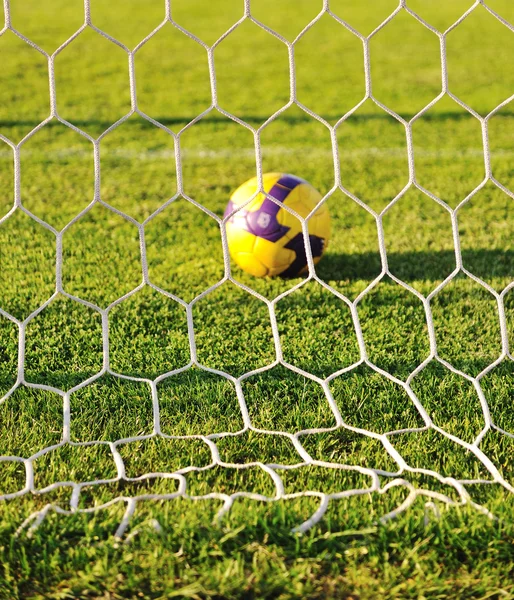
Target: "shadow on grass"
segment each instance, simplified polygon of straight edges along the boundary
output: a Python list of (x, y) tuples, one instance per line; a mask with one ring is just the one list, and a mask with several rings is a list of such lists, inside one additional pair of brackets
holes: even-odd
[[(428, 113), (421, 118), (426, 121), (458, 121), (475, 118), (470, 114), (464, 111), (461, 112), (450, 112)], [(155, 117), (156, 121), (166, 126), (189, 123), (199, 115), (170, 117), (164, 116)], [(392, 119), (387, 112), (375, 114), (354, 114), (349, 118), (351, 123)], [(114, 122), (95, 119), (79, 120), (72, 121), (74, 125), (80, 127), (98, 127), (106, 129), (111, 126)], [(5, 120), (0, 120), (0, 127), (36, 127), (41, 122), (30, 120)], [(293, 123), (309, 122), (314, 118), (306, 113), (291, 115), (285, 113), (278, 117), (282, 122)], [(260, 124), (269, 119), (271, 115), (244, 114), (236, 116), (246, 122), (252, 124)], [(225, 123), (229, 118), (215, 112), (202, 118), (200, 123)], [(142, 119), (137, 121), (126, 121), (125, 126), (154, 128), (151, 122)], [(334, 122), (341, 118), (342, 114), (319, 114), (321, 118), (329, 122)], [(504, 111), (500, 114), (504, 117), (514, 117), (514, 111)], [(45, 127), (50, 127), (60, 125), (59, 121), (53, 119)], [(414, 113), (405, 113), (401, 116), (407, 120), (415, 117)]]
[[(387, 254), (389, 269), (396, 276), (405, 281), (439, 281), (447, 277), (456, 267), (455, 253), (452, 249), (447, 251), (421, 251), (397, 253), (391, 251)], [(381, 260), (378, 251), (359, 254), (327, 254), (317, 268), (318, 275), (325, 280), (373, 280), (381, 273)], [(477, 249), (473, 250), (462, 250), (463, 266), (479, 277), (486, 279), (500, 277), (510, 277), (514, 279), (514, 250), (498, 250)]]

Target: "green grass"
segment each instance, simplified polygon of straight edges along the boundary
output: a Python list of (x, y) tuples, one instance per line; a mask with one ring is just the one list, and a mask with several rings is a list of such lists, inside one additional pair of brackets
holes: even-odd
[[(428, 428), (402, 384), (431, 353), (425, 311), (419, 298), (386, 276), (358, 302), (357, 311), (369, 361), (396, 378), (394, 382), (364, 365), (328, 381), (332, 397), (349, 429), (338, 427), (321, 384), (280, 365), (242, 380), (240, 391), (231, 380), (190, 365), (191, 355), (186, 309), (171, 296), (190, 302), (225, 276), (218, 222), (181, 197), (150, 218), (183, 184), (183, 193), (220, 217), (232, 190), (256, 173), (253, 133), (215, 110), (190, 127), (185, 126), (212, 104), (206, 50), (168, 24), (134, 55), (138, 108), (180, 136), (181, 172), (178, 178), (173, 137), (135, 114), (100, 141), (100, 203), (70, 224), (94, 197), (93, 144), (54, 119), (20, 146), (22, 206), (55, 229), (48, 230), (19, 209), (0, 224), (0, 307), (21, 322), (51, 298), (56, 288), (56, 232), (62, 233), (63, 290), (92, 304), (88, 307), (60, 294), (26, 325), (25, 381), (51, 388), (18, 387), (0, 406), (0, 456), (28, 458), (48, 447), (33, 462), (35, 494), (26, 494), (0, 503), (0, 598), (514, 598), (513, 495), (496, 483), (478, 457), (436, 430)], [(180, 481), (164, 476), (183, 469), (189, 495), (252, 493), (274, 496), (274, 480), (263, 467), (235, 468), (249, 462), (295, 466), (303, 461), (289, 434), (313, 429), (299, 438), (304, 451), (325, 464), (278, 470), (287, 494), (369, 489), (371, 478), (364, 472), (327, 468), (340, 463), (395, 474), (399, 467), (378, 436), (391, 431), (388, 441), (414, 471), (401, 474), (412, 486), (458, 498), (455, 487), (428, 474), (426, 469), (464, 482), (472, 500), (494, 511), (494, 522), (472, 507), (424, 506), (422, 497), (397, 519), (378, 526), (377, 520), (407, 499), (406, 487), (331, 501), (324, 519), (301, 537), (290, 532), (319, 508), (319, 497), (301, 497), (269, 503), (240, 497), (220, 525), (213, 524), (221, 499), (140, 501), (123, 542), (113, 537), (126, 509), (122, 501), (96, 512), (63, 515), (50, 511), (32, 537), (13, 535), (24, 519), (48, 504), (69, 510), (73, 483), (103, 481), (82, 487), (77, 506), (86, 510), (123, 496), (176, 494)], [(128, 59), (123, 50), (88, 28), (55, 58), (58, 113), (95, 139), (130, 110)], [(276, 352), (268, 307), (228, 281), (192, 305), (197, 363), (237, 377), (276, 361)], [(360, 349), (350, 309), (340, 298), (312, 280), (276, 303), (277, 324), (284, 361), (323, 379), (359, 361)], [(289, 100), (287, 47), (247, 20), (214, 51), (219, 106), (257, 128)], [(379, 214), (409, 181), (405, 129), (369, 99), (336, 130), (342, 185)], [(413, 124), (416, 181), (455, 209), (485, 176), (480, 123), (447, 96)], [(440, 93), (441, 85), (438, 38), (403, 11), (369, 42), (374, 97), (409, 119)], [(390, 272), (426, 297), (456, 268), (450, 213), (413, 187), (382, 218)], [(333, 125), (365, 94), (362, 43), (326, 15), (295, 46), (298, 100)], [(483, 117), (514, 92), (513, 34), (480, 7), (447, 37), (449, 89)], [(439, 355), (468, 377), (475, 377), (502, 354), (497, 302), (480, 284), (461, 274), (430, 300)], [(456, 213), (464, 266), (500, 293), (514, 275), (513, 199), (490, 182)], [(333, 240), (315, 272), (333, 288), (353, 302), (381, 272), (376, 219), (339, 189), (327, 201), (332, 217)], [(50, 113), (46, 58), (7, 30), (0, 39), (0, 135), (17, 144)], [(335, 182), (330, 132), (294, 104), (260, 132), (264, 170), (297, 173), (326, 194)], [(471, 444), (484, 428), (483, 404), (473, 382), (433, 361), (412, 379), (410, 388), (438, 428)], [(81, 0), (11, 0), (12, 26), (51, 53), (82, 25)], [(163, 20), (163, 1), (92, 1), (92, 23), (132, 48)], [(210, 45), (242, 15), (241, 0), (172, 2), (175, 20)], [(322, 3), (314, 0), (252, 0), (252, 14), (291, 41), (318, 12)], [(479, 381), (495, 426), (514, 435), (512, 362), (506, 359)], [(514, 114), (510, 103), (488, 122), (492, 175), (512, 190)], [(331, 10), (366, 35), (397, 6), (396, 0), (331, 0)], [(108, 311), (110, 372), (80, 388), (103, 367), (102, 316), (94, 306), (104, 308), (142, 283), (139, 228), (106, 206), (112, 206), (144, 226), (149, 280), (170, 297), (146, 286)], [(11, 390), (17, 378), (18, 326), (0, 315), (0, 397)], [(514, 484), (514, 439), (494, 428), (486, 433), (479, 445), (507, 481)], [(472, 4), (471, 0), (409, 0), (408, 5), (439, 29), (447, 28)], [(12, 149), (0, 140), (0, 219), (12, 208), (15, 191)], [(302, 280), (252, 279), (233, 266), (233, 277), (271, 300)], [(22, 462), (0, 461), (0, 495), (22, 490), (27, 476)], [(201, 435), (239, 433), (245, 425), (237, 396), (242, 392), (254, 430), (215, 439), (220, 459), (233, 466), (212, 468), (212, 449)], [(63, 393), (70, 391), (70, 444), (63, 444)], [(514, 13), (509, 0), (489, 0), (488, 5), (513, 23)], [(513, 291), (504, 295), (508, 337), (514, 334)], [(118, 481), (113, 448), (124, 462), (126, 478)], [(153, 436), (158, 398), (161, 435)], [(149, 472), (159, 476), (133, 482)]]

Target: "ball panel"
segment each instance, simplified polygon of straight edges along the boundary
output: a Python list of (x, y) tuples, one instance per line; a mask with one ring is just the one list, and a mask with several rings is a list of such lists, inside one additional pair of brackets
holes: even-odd
[[(292, 240), (288, 244), (286, 247), (294, 251), (295, 255), (295, 259), (287, 269), (281, 275), (285, 277), (294, 277), (306, 272), (307, 261), (304, 237), (302, 232)], [(321, 258), (326, 244), (324, 239), (311, 234), (309, 234), (309, 240), (314, 263), (316, 258)]]
[(280, 268), (283, 270), (287, 268), (295, 259), (295, 254), (293, 251), (262, 238), (256, 238), (254, 249), (255, 254), (264, 265), (270, 269), (275, 269)]
[[(274, 185), (276, 185), (279, 180), (284, 177), (284, 173), (275, 172), (271, 173), (267, 173), (263, 174), (263, 186), (265, 191), (268, 192), (271, 190)], [(257, 178), (254, 179), (257, 181)]]
[(302, 231), (302, 225), (300, 221), (293, 215), (282, 209), (281, 212), (281, 222), (283, 223), (283, 227), (287, 228), (287, 239), (291, 239), (300, 232)]
[(300, 185), (291, 192), (286, 201), (285, 204), (291, 207), (304, 218), (314, 209), (322, 197), (318, 191), (309, 184), (305, 182)]
[(266, 198), (258, 210), (248, 214), (246, 218), (246, 224), (248, 229), (258, 237), (274, 242), (278, 242), (287, 232), (287, 226), (281, 225), (277, 217), (278, 213), (283, 209), (278, 205)]
[(323, 197), (321, 193), (309, 183), (306, 183), (300, 187), (299, 191), (300, 197), (305, 206), (309, 208), (309, 211), (312, 211)]
[(268, 268), (263, 264), (259, 260), (254, 253), (237, 252), (233, 256), (234, 260), (238, 266), (248, 273), (256, 277), (265, 277), (268, 273)]
[[(317, 207), (315, 211), (310, 218), (308, 223), (309, 233), (325, 240), (325, 250), (327, 246), (331, 235), (330, 215), (326, 201), (325, 203)], [(316, 200), (315, 207), (317, 202)]]
[[(253, 177), (234, 191), (231, 197), (231, 202), (236, 206), (240, 206), (247, 202), (250, 197), (258, 191), (258, 182), (257, 177)], [(267, 193), (274, 186), (283, 175), (282, 173), (268, 173), (263, 175), (263, 181), (264, 189)], [(261, 194), (258, 194), (244, 209), (249, 211), (258, 210), (265, 197)]]
[[(303, 217), (305, 212), (305, 208), (302, 203), (301, 199), (300, 190), (304, 184), (300, 184), (290, 191), (283, 203), (283, 204), (296, 212)], [(296, 230), (297, 231), (301, 230), (301, 223), (297, 218), (286, 210), (281, 209), (278, 216), (280, 223)]]
[(251, 253), (255, 247), (256, 237), (245, 229), (242, 228), (236, 223), (227, 222), (227, 238), (230, 252), (244, 252)]

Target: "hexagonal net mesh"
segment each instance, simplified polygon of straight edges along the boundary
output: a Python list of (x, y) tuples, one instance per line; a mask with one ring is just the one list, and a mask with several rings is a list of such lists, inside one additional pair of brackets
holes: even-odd
[[(97, 26), (90, 10), (90, 0), (84, 0), (84, 21), (82, 26), (51, 54), (13, 27), (10, 0), (4, 0), (5, 24), (0, 36), (10, 32), (32, 48), (48, 62), (50, 114), (17, 143), (2, 134), (0, 139), (9, 146), (14, 158), (14, 205), (0, 221), (3, 225), (21, 213), (49, 233), (55, 242), (55, 293), (23, 319), (0, 306), (0, 315), (17, 328), (18, 355), (16, 380), (2, 398), (0, 408), (11, 402), (20, 388), (54, 393), (60, 397), (63, 427), (56, 441), (27, 456), (0, 455), (1, 463), (23, 469), (23, 483), (18, 490), (1, 492), (0, 500), (11, 501), (28, 495), (43, 498), (61, 489), (72, 491), (67, 505), (49, 500), (23, 523), (22, 527), (36, 528), (50, 511), (62, 514), (95, 512), (120, 502), (127, 507), (116, 534), (123, 535), (139, 502), (182, 497), (190, 500), (215, 499), (223, 503), (217, 516), (222, 517), (239, 497), (267, 503), (307, 496), (319, 500), (319, 509), (295, 529), (302, 532), (321, 520), (331, 502), (354, 496), (383, 494), (399, 487), (407, 492), (398, 505), (379, 517), (384, 521), (406, 510), (421, 496), (431, 508), (438, 502), (450, 505), (470, 504), (489, 515), (488, 509), (473, 501), (469, 489), (478, 484), (494, 484), (514, 493), (497, 462), (481, 446), (490, 431), (509, 439), (514, 436), (494, 422), (481, 381), (510, 356), (504, 300), (514, 282), (499, 291), (464, 266), (460, 245), (458, 213), (485, 186), (494, 186), (513, 199), (514, 194), (492, 175), (489, 127), (491, 119), (513, 99), (512, 95), (483, 117), (449, 89), (447, 61), (447, 36), (478, 10), (486, 12), (502, 26), (514, 34), (514, 26), (482, 0), (477, 0), (448, 28), (441, 32), (410, 8), (408, 0), (399, 0), (397, 8), (366, 36), (332, 11), (329, 0), (324, 0), (320, 11), (292, 41), (288, 40), (253, 16), (251, 0), (245, 0), (242, 17), (210, 46), (174, 20), (171, 0), (165, 2), (162, 22), (132, 49)], [(253, 136), (259, 192), (263, 193), (263, 154), (260, 134), (293, 105), (323, 126), (330, 135), (335, 182), (318, 206), (339, 192), (373, 218), (378, 234), (381, 271), (353, 300), (320, 277), (313, 262), (310, 245), (305, 244), (309, 276), (270, 299), (240, 281), (231, 268), (225, 226), (228, 217), (223, 218), (187, 194), (183, 181), (181, 140), (184, 133), (215, 111)], [(101, 193), (100, 147), (105, 137), (135, 115), (170, 138), (174, 148), (172, 155), (176, 163), (177, 193), (141, 222), (104, 200)], [(103, 308), (71, 292), (63, 280), (63, 238), (69, 229), (98, 205), (137, 228), (143, 277), (139, 285)], [(87, 30), (93, 31), (126, 53), (130, 83), (131, 110), (96, 137), (58, 114), (59, 97), (55, 81), (55, 60), (63, 51)], [(50, 122), (57, 122), (81, 136), (91, 147), (94, 163), (94, 197), (61, 231), (26, 207), (20, 192), (22, 173), (20, 154), (25, 144)], [(146, 237), (149, 224), (177, 199), (184, 199), (218, 223), (223, 247), (224, 277), (188, 301), (157, 286), (149, 274)], [(247, 21), (285, 45), (289, 59), (290, 100), (259, 127), (225, 110), (218, 100), (215, 51), (225, 39)], [(171, 26), (202, 48), (207, 57), (211, 90), (211, 105), (176, 132), (139, 108), (136, 80), (135, 57), (163, 27)], [(450, 98), (481, 125), (485, 179), (454, 208), (417, 182), (413, 125), (445, 96)], [(205, 365), (198, 355), (194, 312), (198, 303), (227, 282), (257, 299), (268, 310), (276, 357), (270, 363), (237, 376)], [(437, 37), (440, 47), (441, 93), (411, 118), (405, 118), (381, 102), (373, 94), (373, 79), (370, 64), (370, 41), (403, 12)], [(187, 315), (188, 361), (183, 367), (163, 371), (153, 378), (122, 374), (112, 368), (110, 330), (113, 310), (145, 288), (180, 305)], [(337, 138), (338, 129), (367, 102), (371, 102), (404, 129), (409, 173), (407, 184), (382, 211), (376, 211), (344, 185)], [(26, 333), (31, 324), (57, 297), (86, 307), (101, 317), (103, 365), (98, 372), (68, 389), (62, 389), (51, 380), (34, 382), (26, 374)], [(358, 359), (324, 377), (286, 361), (277, 314), (277, 304), (310, 283), (316, 283), (349, 311), (358, 346)], [(389, 267), (382, 217), (411, 190), (419, 191), (446, 212), (451, 222), (455, 255), (455, 268), (441, 283), (426, 295), (395, 274)], [(323, 18), (329, 18), (363, 47), (365, 96), (334, 123), (304, 105), (297, 97), (295, 50), (299, 41)], [(466, 276), (495, 300), (501, 339), (501, 354), (472, 375), (439, 355), (432, 301), (456, 278)], [(386, 277), (418, 300), (423, 307), (429, 346), (428, 355), (403, 379), (382, 368), (370, 358), (358, 308), (360, 304)], [(74, 440), (71, 433), (74, 408), (70, 398), (107, 377), (143, 385), (150, 397), (153, 431), (109, 441), (99, 439)], [(236, 430), (173, 435), (163, 430), (161, 419), (161, 384), (191, 371), (211, 374), (223, 380), (236, 394), (241, 427)], [(258, 426), (248, 405), (247, 381), (279, 367), (300, 376), (320, 388), (323, 402), (333, 424), (286, 431)], [(419, 424), (387, 432), (352, 424), (334, 398), (334, 380), (363, 368), (394, 386), (416, 412)], [(483, 424), (473, 439), (464, 439), (438, 424), (413, 384), (416, 377), (434, 363), (464, 380), (478, 397)], [(178, 468), (150, 469), (134, 478), (129, 475), (123, 450), (125, 445), (153, 440), (196, 441), (208, 448), (209, 459), (203, 466), (181, 464)], [(480, 465), (475, 478), (410, 464), (393, 441), (394, 436), (409, 434), (417, 436), (435, 433), (442, 442), (454, 445)], [(81, 480), (56, 480), (40, 485), (35, 474), (35, 462), (63, 448), (72, 448), (81, 454), (96, 448), (108, 453), (116, 468), (112, 477)], [(326, 456), (313, 456), (304, 440), (312, 434), (339, 434), (364, 438), (378, 445), (394, 468), (334, 460), (328, 448)], [(245, 458), (238, 462), (224, 461), (219, 449), (221, 442), (254, 434), (287, 441), (294, 449), (296, 459), (285, 463)], [(220, 470), (257, 470), (272, 483), (272, 492), (265, 493), (244, 485), (232, 492), (213, 490), (195, 494), (188, 484), (190, 474)], [(283, 476), (307, 466), (353, 474), (366, 480), (366, 485), (324, 491), (317, 489), (288, 490)], [(89, 506), (82, 504), (82, 497), (91, 489), (115, 483), (143, 483), (158, 479), (172, 481), (176, 487), (172, 492), (154, 491), (127, 493), (122, 490), (112, 499)], [(302, 222), (304, 238), (308, 240), (308, 220), (285, 208)], [(16, 421), (0, 420), (1, 428), (16, 427)], [(425, 477), (424, 483), (416, 484), (414, 476)], [(452, 403), (451, 390), (446, 401)], [(194, 387), (186, 393), (194, 396)], [(94, 393), (103, 394), (101, 386)]]

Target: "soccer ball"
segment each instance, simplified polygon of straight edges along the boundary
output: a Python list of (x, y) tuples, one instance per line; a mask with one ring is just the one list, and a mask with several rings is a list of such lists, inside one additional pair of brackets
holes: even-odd
[[(304, 239), (300, 221), (280, 205), (288, 206), (303, 218), (307, 217), (322, 198), (321, 194), (306, 181), (290, 174), (276, 173), (268, 173), (263, 176), (264, 191), (280, 203), (276, 204), (260, 192), (252, 201), (237, 212), (226, 223), (226, 229), (230, 254), (239, 267), (257, 277), (273, 276), (294, 277), (306, 272), (307, 266)], [(314, 264), (319, 261), (327, 245), (330, 235), (330, 218), (328, 208), (324, 202), (308, 221), (308, 227), (310, 242)], [(258, 189), (257, 177), (254, 177), (242, 185), (233, 193), (225, 211), (225, 217), (247, 201)]]

